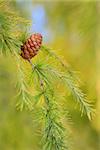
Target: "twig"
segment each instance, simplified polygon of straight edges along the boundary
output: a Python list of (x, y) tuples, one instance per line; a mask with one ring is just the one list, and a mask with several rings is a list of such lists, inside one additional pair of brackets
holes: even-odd
[(35, 66), (30, 59), (28, 61), (32, 67), (33, 72), (35, 68)]

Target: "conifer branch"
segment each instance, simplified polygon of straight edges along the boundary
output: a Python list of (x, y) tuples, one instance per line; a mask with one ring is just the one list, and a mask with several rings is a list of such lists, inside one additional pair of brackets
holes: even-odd
[(18, 93), (16, 97), (17, 98), (17, 102), (16, 105), (17, 109), (21, 111), (25, 108), (25, 109), (32, 110), (33, 109), (33, 105), (32, 101), (33, 97), (31, 93), (30, 94), (29, 89), (26, 81), (25, 74), (22, 67), (23, 66), (21, 61), (19, 57), (16, 59), (17, 65), (17, 81), (16, 85), (17, 93)]
[(43, 149), (45, 150), (49, 149), (48, 150), (56, 149), (54, 150), (65, 150), (65, 149), (67, 150), (67, 147), (65, 146), (64, 139), (64, 130), (65, 130), (60, 121), (60, 117), (58, 115), (57, 103), (56, 103), (54, 95), (54, 91), (52, 91), (49, 87), (48, 89), (48, 84), (45, 80), (45, 76), (42, 74), (41, 73), (41, 69), (36, 67), (35, 66), (35, 70), (37, 74), (39, 79), (41, 92), (43, 96), (44, 100), (44, 116), (43, 114), (44, 118), (44, 131), (42, 140), (43, 144)]
[(69, 73), (68, 75), (64, 76), (63, 80), (64, 80), (67, 86), (71, 92), (73, 96), (73, 98), (76, 102), (76, 106), (78, 104), (80, 107), (81, 114), (82, 116), (84, 112), (88, 117), (90, 121), (91, 120), (95, 111), (94, 108), (94, 104), (93, 103), (88, 101), (86, 97), (86, 96), (79, 87), (77, 83), (76, 84), (72, 77), (70, 75), (69, 77)]
[(47, 46), (42, 46), (41, 49), (42, 51), (47, 52), (50, 56), (55, 58), (61, 65), (67, 69), (69, 68), (69, 66), (66, 62), (66, 64), (61, 60), (62, 59), (58, 57), (51, 49), (46, 47)]
[(58, 110), (55, 109), (58, 109), (53, 106), (54, 104), (53, 105), (54, 101), (53, 103), (51, 98), (50, 100), (46, 93), (45, 92), (44, 97), (47, 107), (45, 110), (45, 127), (43, 139), (44, 147), (43, 145), (44, 149), (45, 150), (49, 149), (52, 150), (50, 149), (61, 150), (65, 150), (65, 149), (67, 150), (67, 147), (65, 147), (64, 138), (64, 133), (65, 129), (63, 128), (62, 123), (57, 120), (59, 119), (60, 121), (60, 118), (58, 118)]
[(45, 47), (47, 46), (42, 46), (41, 49), (42, 51), (47, 53), (49, 56), (53, 58), (57, 61), (58, 61), (59, 65), (60, 63), (61, 65), (65, 70), (66, 73), (67, 71), (67, 75), (68, 74), (74, 79), (72, 80), (80, 81), (77, 76), (76, 73), (77, 72), (70, 68), (72, 67), (66, 62), (65, 64), (64, 62), (55, 52), (54, 53), (52, 49)]
[(47, 78), (49, 82), (52, 81), (51, 85), (53, 88), (53, 84), (55, 84), (55, 80), (58, 80), (58, 82), (62, 81), (64, 85), (66, 85), (69, 90), (70, 90), (72, 95), (73, 95), (73, 99), (75, 99), (76, 103), (79, 104), (81, 113), (82, 115), (83, 113), (87, 114), (87, 115), (90, 120), (92, 119), (92, 115), (94, 112), (93, 103), (89, 102), (88, 101), (85, 95), (81, 90), (78, 85), (78, 84), (69, 73), (63, 72), (60, 71), (53, 68), (48, 64), (44, 65), (46, 64), (42, 65), (44, 64), (40, 65), (39, 66), (39, 70), (40, 68), (41, 72), (43, 72), (45, 76), (45, 78)]
[(19, 37), (22, 33), (21, 29), (20, 31), (20, 26), (18, 26), (24, 24), (29, 25), (29, 21), (27, 21), (27, 20), (23, 18), (18, 16), (18, 12), (13, 11), (9, 4), (10, 3), (5, 0), (1, 0), (0, 3), (0, 54), (6, 54), (13, 53), (14, 49), (15, 50), (18, 52), (19, 49), (21, 44), (22, 44), (22, 42), (19, 38)]
[[(5, 0), (0, 1), (0, 54), (9, 54), (14, 57), (16, 62), (17, 68), (17, 82), (16, 86), (17, 92), (17, 103), (16, 105), (17, 109), (21, 110), (21, 112), (24, 108), (29, 110), (33, 110), (40, 99), (42, 97), (44, 101), (43, 102), (41, 107), (42, 107), (44, 111), (42, 112), (43, 118), (41, 118), (44, 126), (43, 133), (42, 142), (43, 140), (43, 149), (46, 150), (67, 150), (68, 148), (68, 144), (66, 147), (65, 142), (65, 133), (64, 135), (65, 127), (63, 126), (63, 122), (60, 117), (61, 113), (58, 106), (58, 100), (55, 95), (55, 91), (57, 90), (55, 86), (55, 83), (62, 83), (64, 88), (67, 86), (74, 98), (76, 103), (80, 106), (81, 114), (86, 113), (89, 119), (93, 118), (92, 117), (92, 114), (94, 110), (93, 108), (93, 104), (88, 102), (86, 97), (79, 87), (78, 79), (77, 81), (74, 73), (68, 64), (66, 64), (50, 49), (44, 46), (41, 46), (42, 40), (42, 36), (39, 34), (34, 36), (33, 34), (33, 38), (37, 36), (38, 40), (37, 44), (34, 40), (33, 41), (31, 36), (28, 40), (29, 43), (29, 40), (31, 44), (24, 43), (26, 41), (26, 32), (23, 36), (21, 31), (19, 35), (15, 35), (19, 24), (28, 24), (28, 22), (22, 18), (17, 16), (17, 13), (15, 13), (11, 10), (9, 8), (6, 4)], [(41, 52), (42, 51), (47, 54), (51, 57), (55, 59), (62, 67), (62, 68), (55, 69), (55, 67), (50, 65), (49, 63), (39, 63), (33, 64), (30, 59), (36, 55), (38, 50), (41, 48)], [(33, 90), (38, 92), (38, 94), (33, 96), (29, 90), (29, 86), (27, 82), (26, 75), (24, 71), (25, 67), (23, 64), (21, 57), (19, 55), (23, 56), (23, 58), (29, 62), (32, 68), (32, 73), (31, 78), (35, 80), (36, 78), (35, 85), (38, 88)], [(33, 43), (33, 48), (34, 50), (30, 53), (29, 54), (30, 47)], [(21, 49), (21, 45), (24, 42), (23, 49)], [(23, 55), (19, 54), (20, 48)], [(29, 57), (26, 57), (25, 51), (26, 52)], [(15, 27), (17, 28), (12, 28)], [(19, 37), (20, 34), (20, 39)], [(26, 50), (25, 48), (26, 45)]]

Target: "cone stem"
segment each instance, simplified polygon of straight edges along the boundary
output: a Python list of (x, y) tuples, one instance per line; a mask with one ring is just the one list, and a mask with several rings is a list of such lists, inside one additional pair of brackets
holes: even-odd
[(36, 69), (35, 68), (35, 66), (30, 59), (28, 61), (32, 67), (32, 70)]

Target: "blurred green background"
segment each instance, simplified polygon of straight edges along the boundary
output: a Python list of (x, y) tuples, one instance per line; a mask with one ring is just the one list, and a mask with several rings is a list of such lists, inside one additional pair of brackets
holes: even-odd
[[(20, 12), (21, 16), (31, 20), (32, 26), (28, 29), (30, 34), (34, 32), (39, 32), (43, 34), (44, 40), (44, 44), (54, 49), (55, 52), (63, 57), (64, 61), (69, 63), (75, 70), (80, 72), (78, 77), (84, 82), (81, 83), (81, 87), (86, 94), (87, 94), (88, 98), (94, 101), (97, 113), (92, 122), (89, 122), (86, 117), (81, 117), (78, 111), (73, 108), (69, 105), (65, 104), (71, 112), (73, 124), (71, 127), (73, 139), (72, 150), (99, 150), (100, 146), (100, 119), (99, 115), (100, 111), (100, 1), (92, 0), (84, 1), (78, 0), (74, 1), (48, 0), (35, 0), (37, 1), (29, 0), (12, 0), (11, 4), (14, 9)], [(36, 127), (32, 121), (32, 118), (29, 113), (25, 111), (21, 112), (16, 111), (14, 98), (15, 94), (15, 90), (16, 70), (14, 66), (14, 62), (9, 58), (0, 57), (0, 150), (37, 150), (41, 149), (38, 138)]]

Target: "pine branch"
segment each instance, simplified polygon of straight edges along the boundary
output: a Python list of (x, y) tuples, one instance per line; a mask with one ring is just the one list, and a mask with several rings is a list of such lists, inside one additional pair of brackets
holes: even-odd
[(73, 78), (70, 77), (72, 76), (67, 75), (65, 76), (64, 76), (63, 80), (64, 80), (67, 86), (71, 92), (73, 96), (73, 99), (77, 102), (75, 103), (79, 104), (81, 113), (82, 115), (83, 113), (87, 114), (87, 115), (89, 119), (90, 120), (91, 120), (94, 113), (94, 107), (93, 109), (94, 105), (94, 104), (88, 101), (86, 97), (86, 96), (79, 87), (77, 83), (74, 82)]
[(18, 109), (22, 110), (24, 107), (31, 110), (32, 108), (32, 97), (28, 90), (28, 89), (25, 77), (23, 70), (21, 61), (19, 57), (19, 53), (20, 47), (22, 43), (22, 38), (25, 34), (24, 32), (24, 35), (20, 32), (21, 39), (17, 37), (17, 33), (16, 35), (17, 30), (20, 30), (20, 26), (18, 25), (26, 24), (27, 26), (28, 22), (28, 21), (21, 17), (19, 17), (17, 12), (13, 11), (8, 2), (4, 0), (0, 1), (0, 54), (11, 55), (15, 58), (18, 69), (17, 70), (18, 79), (17, 83), (17, 87), (18, 93), (17, 97), (19, 100), (16, 105)]
[[(34, 93), (34, 97), (31, 93), (28, 86), (25, 73), (24, 71), (24, 67), (20, 55), (19, 57), (19, 52), (22, 42), (25, 42), (27, 37), (26, 33), (22, 35), (22, 31), (19, 35), (16, 36), (15, 32), (20, 23), (20, 25), (26, 22), (25, 20), (20, 17), (17, 17), (17, 14), (10, 10), (8, 6), (7, 7), (5, 3), (0, 2), (0, 53), (3, 54), (9, 54), (13, 56), (15, 58), (17, 66), (17, 82), (16, 86), (17, 92), (17, 98), (18, 100), (16, 105), (17, 109), (21, 110), (21, 112), (24, 108), (29, 110), (33, 110), (33, 104), (35, 108), (36, 105), (42, 97), (44, 101), (43, 102), (41, 108), (43, 108), (42, 117), (40, 117), (44, 126), (43, 133), (42, 142), (43, 140), (43, 149), (46, 150), (67, 150), (69, 147), (65, 145), (65, 127), (63, 126), (63, 122), (60, 116), (61, 114), (60, 110), (58, 106), (58, 100), (55, 95), (55, 91), (57, 90), (55, 85), (57, 82), (62, 84), (64, 87), (67, 86), (74, 98), (76, 103), (78, 103), (80, 107), (81, 113), (86, 113), (89, 119), (93, 118), (92, 117), (92, 112), (94, 111), (92, 103), (88, 102), (86, 97), (79, 87), (79, 84), (74, 73), (67, 63), (66, 65), (51, 49), (47, 48), (44, 46), (41, 47), (41, 50), (46, 53), (57, 61), (62, 68), (55, 69), (53, 65), (52, 67), (49, 63), (40, 63), (32, 64), (31, 60), (24, 58), (31, 64), (32, 70), (31, 78), (35, 80), (35, 84), (36, 88), (34, 90), (38, 92), (36, 96)], [(35, 99), (34, 104), (33, 102)]]
[(52, 81), (52, 88), (54, 83), (55, 85), (55, 80), (58, 80), (59, 83), (60, 81), (64, 83), (63, 84), (67, 86), (71, 92), (72, 96), (73, 94), (73, 99), (75, 100), (77, 104), (79, 104), (81, 112), (81, 114), (86, 113), (89, 119), (91, 120), (92, 119), (92, 115), (94, 112), (93, 105), (90, 101), (89, 103), (85, 95), (81, 90), (78, 85), (78, 84), (69, 73), (59, 71), (53, 68), (48, 64), (44, 65), (43, 64), (41, 65), (36, 65), (41, 67), (37, 68), (42, 71), (40, 72), (43, 72), (46, 79), (47, 77), (48, 81), (48, 82)]
[(62, 59), (58, 57), (51, 49), (46, 47), (47, 46), (43, 46), (42, 45), (41, 50), (47, 53), (52, 57), (56, 59), (61, 65), (67, 69), (69, 68), (69, 66), (66, 62), (66, 64), (61, 60)]
[(18, 36), (22, 34), (22, 32), (20, 28), (20, 26), (24, 24), (25, 25), (26, 23), (26, 26), (29, 25), (29, 21), (28, 21), (23, 18), (18, 16), (18, 12), (13, 11), (8, 2), (4, 0), (1, 0), (0, 3), (0, 54), (6, 54), (13, 53), (13, 51), (17, 50), (17, 53), (19, 49), (21, 44), (22, 44), (22, 42), (19, 38)]
[[(65, 146), (64, 139), (64, 132), (65, 130), (62, 125), (61, 122), (58, 121), (58, 114), (56, 109), (53, 105), (51, 101), (52, 101), (52, 100), (48, 98), (47, 93), (45, 93), (44, 98), (47, 105), (47, 108), (45, 110), (45, 127), (43, 139), (44, 147), (43, 145), (44, 149), (44, 150), (48, 150), (46, 149), (53, 150), (51, 149), (60, 150), (64, 150), (68, 148)], [(59, 119), (60, 121), (60, 118)]]
[(18, 59), (16, 59), (17, 67), (17, 82), (16, 86), (17, 92), (18, 93), (16, 97), (17, 98), (17, 102), (16, 105), (17, 109), (22, 111), (24, 108), (27, 109), (32, 110), (33, 109), (33, 105), (32, 101), (33, 97), (29, 91), (29, 89), (26, 81), (25, 74), (22, 67), (22, 63), (19, 57), (15, 57)]
[(61, 121), (60, 123), (60, 118), (58, 114), (60, 114), (57, 112), (59, 112), (57, 108), (57, 106), (54, 95), (54, 91), (48, 87), (48, 83), (45, 78), (46, 76), (43, 74), (42, 73), (41, 65), (37, 64), (39, 65), (33, 65), (35, 66), (33, 71), (37, 73), (38, 80), (40, 85), (41, 92), (44, 99), (44, 115), (43, 113), (44, 119), (43, 117), (44, 121), (44, 131), (42, 140), (43, 144), (43, 149), (45, 150), (49, 149), (47, 150), (53, 150), (51, 149), (58, 150), (62, 150), (69, 149), (65, 146), (64, 141), (64, 131), (65, 129), (63, 127)]
[(74, 80), (79, 81), (80, 83), (80, 81), (77, 76), (77, 72), (73, 70), (69, 64), (68, 63), (64, 63), (64, 62), (58, 55), (57, 56), (55, 52), (53, 52), (53, 50), (49, 48), (45, 47), (47, 46), (43, 46), (42, 45), (41, 50), (46, 53), (51, 57), (55, 59), (60, 65), (61, 63), (61, 66), (65, 69), (65, 73), (66, 71), (68, 75), (69, 74), (73, 79)]

